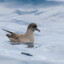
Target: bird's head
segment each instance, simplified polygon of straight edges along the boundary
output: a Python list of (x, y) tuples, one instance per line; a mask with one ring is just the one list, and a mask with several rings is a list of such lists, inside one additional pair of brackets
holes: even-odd
[(31, 31), (35, 31), (36, 30), (40, 32), (40, 30), (38, 29), (36, 24), (34, 23), (32, 23), (28, 25), (28, 29), (26, 30), (30, 29)]

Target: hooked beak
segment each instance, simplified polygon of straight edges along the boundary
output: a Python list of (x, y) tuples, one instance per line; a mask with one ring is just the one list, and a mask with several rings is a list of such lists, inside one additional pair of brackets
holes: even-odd
[(37, 27), (36, 30), (40, 32), (40, 31)]

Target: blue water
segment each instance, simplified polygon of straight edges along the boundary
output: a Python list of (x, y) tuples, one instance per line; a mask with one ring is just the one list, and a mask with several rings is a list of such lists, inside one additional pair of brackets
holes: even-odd
[[(29, 11), (28, 10), (24, 10), (24, 14), (26, 11), (27, 13), (28, 11), (31, 14), (25, 14), (20, 15), (16, 13), (15, 14), (15, 9), (10, 9), (12, 10), (5, 8), (5, 11), (9, 10), (8, 12), (1, 11), (2, 16), (0, 16), (0, 63), (2, 64), (6, 63), (4, 64), (15, 64), (13, 63), (18, 64), (64, 64), (64, 17), (63, 19), (64, 13), (64, 6), (58, 5), (60, 6), (44, 8), (38, 9), (37, 13), (38, 11), (37, 15), (36, 12), (32, 13), (31, 13), (34, 9)], [(35, 31), (34, 34), (35, 41), (34, 44), (35, 47), (33, 48), (27, 48), (27, 46), (25, 45), (11, 45), (8, 38), (7, 38), (5, 34), (7, 33), (5, 32), (1, 29), (6, 29), (12, 31), (16, 33), (20, 33), (24, 34), (26, 31), (27, 27), (30, 23), (34, 23), (33, 22), (37, 24), (39, 29), (40, 29), (41, 32), (39, 32)], [(23, 52), (24, 52), (32, 54), (34, 56), (27, 56), (20, 53)], [(3, 6), (2, 9), (4, 9)], [(22, 11), (21, 9), (20, 13)], [(4, 12), (4, 14), (2, 13)], [(46, 12), (43, 12), (44, 11)]]

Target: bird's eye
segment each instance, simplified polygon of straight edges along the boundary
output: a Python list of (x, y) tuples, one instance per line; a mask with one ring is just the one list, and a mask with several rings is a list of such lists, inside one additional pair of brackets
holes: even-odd
[(38, 26), (33, 26), (31, 27), (36, 28)]

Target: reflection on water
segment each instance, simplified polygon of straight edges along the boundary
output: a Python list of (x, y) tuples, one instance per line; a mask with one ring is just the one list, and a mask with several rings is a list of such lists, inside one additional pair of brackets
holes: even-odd
[(23, 45), (27, 45), (29, 47), (27, 48), (31, 48), (34, 47), (34, 43), (30, 43), (22, 42), (24, 43), (16, 42), (11, 42), (10, 44), (14, 45), (18, 45), (22, 44)]

